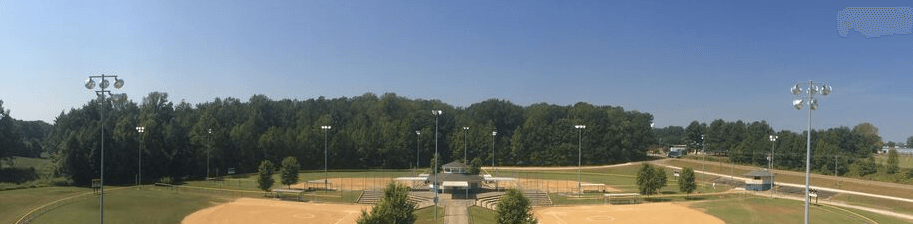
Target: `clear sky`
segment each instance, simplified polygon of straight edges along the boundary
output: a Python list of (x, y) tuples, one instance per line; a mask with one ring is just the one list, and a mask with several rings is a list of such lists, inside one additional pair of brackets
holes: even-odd
[(835, 16), (847, 7), (911, 7), (913, 2), (857, 1), (658, 1), (281, 1), (122, 1), (0, 1), (0, 98), (16, 119), (43, 120), (51, 123), (63, 111), (86, 104), (95, 95), (82, 86), (89, 75), (119, 74), (127, 83), (121, 91), (137, 102), (151, 91), (168, 92), (172, 101), (206, 102), (218, 97), (234, 97), (246, 101), (252, 94), (263, 94), (273, 99), (357, 96), (367, 92), (393, 92), (408, 98), (437, 99), (461, 107), (492, 98), (505, 99), (524, 106), (541, 102), (562, 105), (585, 102), (653, 113), (657, 127), (684, 126), (694, 120), (708, 123), (714, 119), (768, 120), (776, 129), (802, 131), (807, 124), (807, 111), (793, 110), (788, 88), (799, 81), (825, 81), (834, 87), (834, 93), (820, 99), (820, 109), (812, 113), (813, 128), (818, 129), (872, 122), (886, 141), (903, 141), (913, 134), (913, 77), (913, 34), (895, 34), (869, 38), (852, 29), (845, 38), (839, 35)]

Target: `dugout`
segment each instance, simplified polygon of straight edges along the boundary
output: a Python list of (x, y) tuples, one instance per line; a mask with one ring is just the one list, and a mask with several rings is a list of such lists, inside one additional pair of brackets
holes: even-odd
[(767, 171), (759, 170), (754, 170), (742, 175), (745, 177), (749, 178), (745, 184), (745, 190), (762, 191), (771, 190), (773, 183), (774, 175)]

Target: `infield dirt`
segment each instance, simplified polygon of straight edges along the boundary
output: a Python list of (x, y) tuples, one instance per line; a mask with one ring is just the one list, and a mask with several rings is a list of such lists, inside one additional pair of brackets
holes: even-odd
[(355, 224), (362, 209), (370, 211), (371, 205), (308, 203), (285, 201), (270, 199), (241, 198), (232, 202), (219, 205), (198, 211), (184, 218), (181, 223), (186, 224)]
[(724, 223), (722, 220), (697, 210), (689, 208), (683, 205), (671, 203), (649, 203), (645, 204), (625, 205), (598, 205), (555, 207), (534, 208), (533, 212), (537, 218), (539, 223), (548, 224), (720, 224)]

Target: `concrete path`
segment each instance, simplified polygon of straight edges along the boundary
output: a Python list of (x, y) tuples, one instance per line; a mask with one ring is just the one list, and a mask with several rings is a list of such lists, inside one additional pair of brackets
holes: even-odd
[(469, 218), (468, 207), (474, 204), (474, 200), (446, 200), (442, 201), (444, 208), (444, 223), (449, 224), (469, 224)]

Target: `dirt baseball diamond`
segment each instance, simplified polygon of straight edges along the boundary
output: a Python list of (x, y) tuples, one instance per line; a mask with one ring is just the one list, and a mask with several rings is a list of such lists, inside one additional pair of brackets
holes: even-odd
[(624, 205), (598, 205), (536, 208), (533, 211), (539, 223), (548, 224), (660, 224), (721, 224), (725, 222), (701, 211), (689, 208), (685, 205), (670, 203), (648, 203), (646, 204)]
[[(330, 189), (357, 190), (378, 189), (382, 189), (390, 182), (398, 182), (408, 186), (421, 185), (421, 182), (403, 181), (395, 181), (391, 178), (330, 178), (328, 185)], [(513, 182), (502, 181), (499, 186), (503, 188), (510, 188), (520, 185), (527, 189), (538, 189), (543, 191), (556, 192), (572, 192), (577, 190), (577, 180), (558, 180), (530, 179), (522, 178), (517, 181), (516, 186)], [(611, 187), (607, 185), (601, 186), (586, 186), (591, 183), (583, 182), (583, 186), (584, 190), (591, 190), (596, 191), (604, 189), (608, 192), (619, 192), (620, 190)], [(291, 186), (292, 188), (303, 189), (310, 187), (323, 188), (323, 183), (307, 183), (303, 182)], [(486, 186), (494, 187), (494, 183)]]
[(181, 223), (186, 224), (355, 224), (362, 209), (370, 210), (371, 206), (366, 205), (313, 203), (293, 202), (270, 199), (241, 198), (232, 202), (219, 205), (195, 212), (185, 217)]

